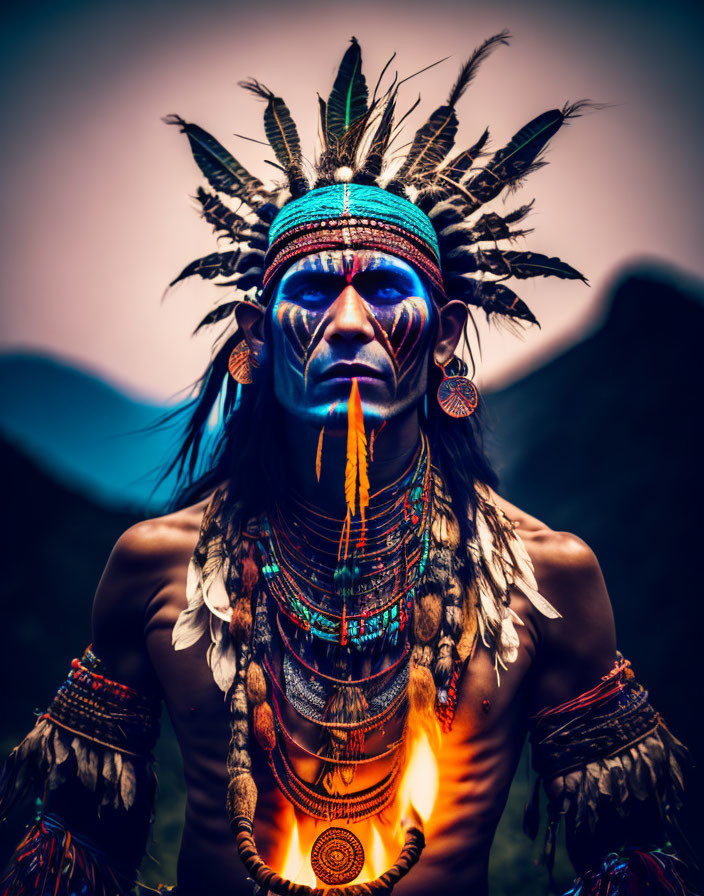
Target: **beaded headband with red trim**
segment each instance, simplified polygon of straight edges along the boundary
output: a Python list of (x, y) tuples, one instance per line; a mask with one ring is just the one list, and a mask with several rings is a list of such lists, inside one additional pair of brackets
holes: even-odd
[(293, 262), (312, 253), (344, 249), (369, 249), (386, 252), (402, 258), (428, 277), (438, 290), (443, 293), (442, 274), (436, 259), (426, 243), (404, 228), (382, 221), (363, 218), (341, 217), (296, 226), (287, 231), (272, 244), (266, 256), (266, 268), (263, 279), (264, 291)]

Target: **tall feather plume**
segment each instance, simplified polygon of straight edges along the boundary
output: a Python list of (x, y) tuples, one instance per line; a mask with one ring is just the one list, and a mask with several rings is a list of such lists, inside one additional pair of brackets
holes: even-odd
[(353, 36), (350, 46), (345, 53), (338, 69), (331, 92), (326, 102), (319, 97), (322, 151), (316, 164), (318, 176), (315, 187), (325, 186), (334, 182), (334, 173), (340, 166), (356, 168), (358, 150), (367, 133), (369, 124), (378, 103), (374, 98), (370, 104), (366, 80), (362, 72), (361, 48)]
[(163, 121), (168, 124), (178, 126), (187, 137), (195, 160), (202, 172), (212, 187), (218, 191), (241, 199), (248, 202), (258, 193), (264, 194), (263, 183), (253, 176), (211, 135), (197, 125), (187, 122), (178, 115), (172, 114), (164, 117)]
[(509, 31), (503, 31), (486, 40), (472, 54), (462, 68), (450, 92), (446, 104), (435, 110), (425, 124), (417, 131), (406, 159), (397, 175), (397, 179), (423, 183), (443, 162), (453, 147), (458, 124), (455, 106), (475, 76), (481, 62), (500, 44), (508, 44)]
[(287, 177), (291, 193), (294, 198), (300, 197), (308, 191), (309, 185), (303, 169), (301, 146), (298, 132), (289, 110), (283, 99), (279, 97), (255, 79), (240, 82), (240, 86), (267, 102), (264, 114), (264, 122), (266, 137)]
[(453, 146), (458, 126), (458, 120), (453, 106), (445, 105), (435, 110), (427, 121), (416, 133), (410, 151), (396, 176), (398, 180), (422, 184), (430, 171), (439, 166)]
[(368, 90), (365, 78), (362, 72), (361, 50), (354, 36), (341, 62), (331, 92), (325, 105), (325, 115), (323, 123), (323, 139), (325, 149), (341, 140), (352, 124), (362, 118), (368, 112)]
[(524, 177), (534, 165), (540, 152), (566, 121), (579, 115), (586, 107), (595, 107), (594, 103), (584, 100), (571, 105), (566, 105), (560, 110), (551, 110), (536, 117), (518, 131), (507, 145), (495, 153), (486, 166), (469, 181), (467, 188), (472, 198), (472, 207), (476, 208), (494, 198), (513, 182)]
[(511, 36), (509, 30), (505, 29), (485, 40), (472, 54), (463, 67), (450, 93), (448, 100), (448, 105), (454, 106), (463, 94), (469, 84), (475, 76), (479, 66), (491, 53), (499, 45), (507, 45)]

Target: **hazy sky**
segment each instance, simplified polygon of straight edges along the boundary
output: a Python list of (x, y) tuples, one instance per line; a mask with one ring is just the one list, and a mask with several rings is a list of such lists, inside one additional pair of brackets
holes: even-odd
[(701, 248), (701, 159), (702, 15), (693, 4), (526, 2), (328, 2), (323, 3), (125, 2), (23, 3), (6, 17), (0, 40), (3, 106), (2, 167), (2, 281), (1, 349), (43, 349), (89, 367), (146, 397), (165, 399), (192, 383), (208, 360), (210, 336), (188, 337), (195, 324), (212, 304), (215, 286), (186, 282), (160, 303), (163, 288), (187, 261), (217, 248), (212, 235), (191, 206), (199, 176), (183, 136), (159, 120), (172, 111), (211, 130), (244, 163), (263, 179), (274, 171), (260, 160), (263, 148), (232, 136), (236, 132), (262, 139), (262, 105), (236, 86), (243, 77), (255, 76), (288, 100), (309, 156), (315, 143), (316, 92), (327, 95), (339, 60), (353, 34), (360, 40), (368, 81), (372, 81), (393, 50), (401, 77), (449, 53), (453, 58), (409, 83), (405, 98), (409, 106), (420, 91), (424, 101), (409, 122), (409, 135), (444, 98), (462, 60), (486, 37), (508, 26), (512, 45), (494, 52), (461, 102), (459, 143), (471, 144), (488, 124), (495, 149), (537, 113), (585, 97), (617, 105), (574, 121), (551, 144), (548, 167), (532, 176), (511, 204), (537, 197), (526, 247), (561, 257), (588, 275), (592, 288), (566, 281), (530, 281), (519, 290), (542, 322), (542, 331), (530, 330), (520, 339), (499, 332), (484, 336), (483, 380), (497, 384), (579, 336), (598, 318), (602, 293), (625, 264), (657, 258), (695, 276), (704, 276)]

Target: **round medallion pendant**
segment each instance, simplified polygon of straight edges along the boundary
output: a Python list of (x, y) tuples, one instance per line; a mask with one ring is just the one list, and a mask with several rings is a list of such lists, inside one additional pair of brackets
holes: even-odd
[(311, 852), (311, 860), (312, 868), (316, 876), (326, 884), (331, 885), (344, 885), (353, 881), (360, 873), (364, 864), (365, 856), (363, 847), (360, 841), (349, 829), (334, 827), (322, 832), (314, 841)]
[(439, 403), (445, 413), (456, 418), (468, 417), (476, 410), (478, 403), (478, 392), (471, 380), (463, 376), (448, 376), (439, 384), (437, 396)]

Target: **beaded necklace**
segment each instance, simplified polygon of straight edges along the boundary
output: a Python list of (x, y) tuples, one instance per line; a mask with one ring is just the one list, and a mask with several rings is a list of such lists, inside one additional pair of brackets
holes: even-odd
[[(413, 460), (397, 480), (371, 496), (362, 534), (356, 519), (347, 522), (351, 550), (345, 559), (339, 556), (340, 533), (346, 522), (328, 517), (295, 497), (275, 508), (260, 532), (263, 586), (272, 600), (282, 657), (278, 668), (265, 646), (260, 663), (269, 685), (277, 743), (271, 753), (271, 768), (283, 792), (301, 811), (320, 819), (359, 819), (376, 814), (393, 799), (398, 781), (403, 736), (373, 756), (365, 750), (369, 734), (392, 723), (404, 730), (407, 712), (410, 651), (409, 625), (418, 588), (425, 574), (429, 551), (432, 479), (427, 439), (423, 434)], [(317, 754), (324, 761), (317, 781), (312, 785), (299, 778), (286, 755), (286, 743), (298, 743), (287, 729), (282, 708), (285, 704), (321, 731), (322, 746)], [(349, 793), (357, 765), (393, 756), (393, 769), (371, 790)]]
[[(378, 814), (395, 799), (404, 763), (407, 738), (438, 720), (444, 731), (452, 726), (461, 671), (479, 638), (493, 654), (497, 675), (518, 657), (517, 617), (510, 606), (511, 588), (522, 590), (539, 612), (552, 618), (558, 614), (539, 593), (525, 547), (486, 489), (478, 487), (469, 537), (463, 549), (460, 528), (440, 472), (431, 466), (424, 436), (416, 458), (395, 486), (370, 498), (365, 532), (348, 517), (344, 523), (351, 550), (341, 558), (337, 538), (340, 521), (327, 519), (300, 501), (273, 510), (270, 517), (243, 519), (229, 499), (226, 485), (216, 491), (203, 518), (201, 534), (188, 570), (187, 607), (180, 615), (173, 638), (176, 649), (188, 648), (209, 630), (211, 642), (207, 655), (217, 685), (231, 697), (232, 733), (227, 762), (229, 779), (227, 809), (241, 858), (260, 886), (279, 893), (318, 892), (283, 880), (259, 858), (252, 833), (258, 792), (252, 776), (252, 736), (266, 753), (274, 780), (287, 799), (302, 813), (323, 821), (362, 821)], [(378, 882), (386, 887), (408, 870), (401, 860), (410, 849), (416, 861), (423, 843), (422, 834), (411, 826), (401, 858)], [(303, 781), (288, 757), (289, 746), (322, 760), (316, 781)], [(317, 750), (299, 744), (289, 726), (296, 715), (321, 731)], [(357, 766), (380, 762), (381, 779), (365, 789), (351, 790)], [(351, 837), (349, 829), (326, 827), (310, 849), (315, 870), (324, 838)], [(348, 883), (360, 872), (358, 868), (337, 882)], [(391, 737), (369, 738), (377, 730)], [(371, 638), (367, 620), (374, 619)], [(356, 855), (364, 853), (356, 840)]]
[[(365, 522), (366, 541), (344, 560), (334, 555), (333, 546), (339, 542), (339, 533), (344, 523), (311, 511), (300, 502), (292, 501), (294, 514), (277, 505), (265, 526), (260, 545), (264, 562), (261, 569), (268, 591), (280, 611), (289, 621), (312, 637), (344, 647), (348, 645), (359, 650), (382, 638), (393, 646), (408, 624), (417, 586), (425, 571), (429, 549), (430, 468), (427, 441), (424, 436), (413, 462), (397, 482), (380, 491)], [(353, 520), (350, 530), (350, 542), (355, 544), (355, 524)]]

